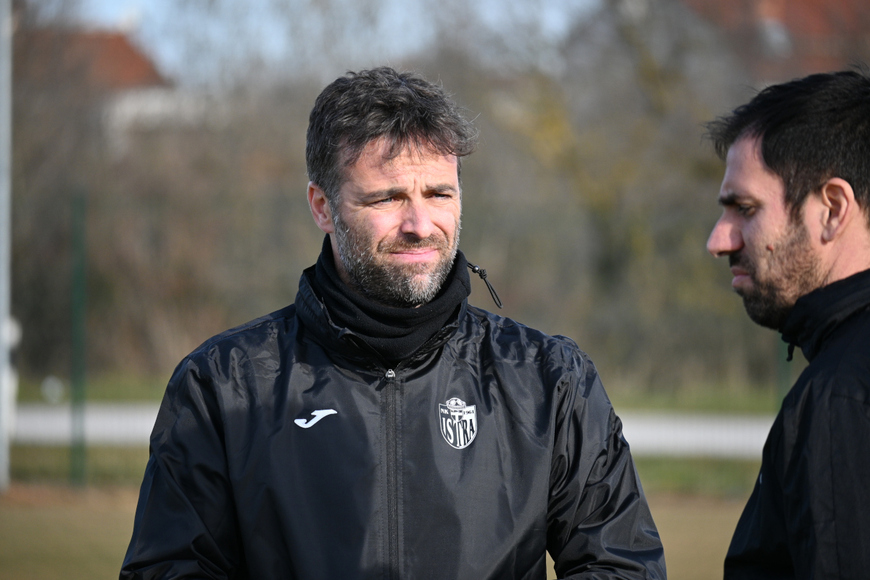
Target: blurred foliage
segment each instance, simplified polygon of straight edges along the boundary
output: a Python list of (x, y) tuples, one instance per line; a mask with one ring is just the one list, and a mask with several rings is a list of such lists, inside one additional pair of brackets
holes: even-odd
[[(675, 0), (644, 2), (640, 12), (614, 0), (581, 11), (567, 0), (557, 3), (570, 19), (558, 36), (532, 16), (545, 13), (547, 2), (510, 0), (495, 22), (460, 1), (414, 4), (431, 18), (417, 47), (400, 52), (386, 37), (390, 0), (298, 0), (263, 4), (284, 17), (270, 19), (267, 29), (277, 39), (266, 56), (253, 50), (260, 31), (230, 1), (185, 0), (166, 27), (187, 66), (161, 94), (171, 106), (160, 115), (112, 116), (138, 95), (91, 86), (74, 66), (44, 67), (62, 61), (51, 46), (28, 44), (28, 30), (66, 25), (62, 9), (37, 19), (31, 4), (20, 4), (14, 55), (13, 254), (13, 312), (25, 330), (16, 360), (24, 377), (36, 383), (49, 374), (67, 376), (70, 363), (71, 196), (84, 193), (88, 200), (88, 367), (92, 380), (108, 385), (119, 376), (168, 377), (179, 359), (210, 335), (292, 302), (301, 270), (315, 262), (323, 237), (311, 220), (305, 197), (304, 141), (309, 109), (324, 84), (347, 70), (388, 63), (441, 82), (474, 117), (483, 137), (478, 151), (463, 164), (464, 204), (462, 250), (485, 269), (506, 305), (501, 313), (544, 331), (572, 336), (595, 360), (612, 394), (679, 394), (717, 384), (722, 392), (776, 384), (779, 337), (750, 323), (730, 289), (727, 265), (706, 255), (704, 241), (719, 212), (715, 200), (723, 167), (702, 137), (704, 123), (747, 99), (749, 77), (718, 34)], [(475, 280), (471, 302), (492, 310), (484, 285)]]

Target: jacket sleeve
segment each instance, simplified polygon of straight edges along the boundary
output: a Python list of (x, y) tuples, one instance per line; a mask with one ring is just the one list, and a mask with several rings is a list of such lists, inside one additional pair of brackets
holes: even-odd
[[(796, 578), (848, 578), (865, 576), (870, 565), (870, 553), (867, 549), (870, 533), (867, 521), (870, 505), (867, 491), (870, 486), (870, 464), (867, 460), (867, 451), (870, 446), (870, 402), (853, 397), (854, 390), (840, 385), (809, 389), (810, 394), (819, 392), (831, 395), (812, 398), (784, 420), (783, 461), (774, 463), (778, 483), (765, 507), (770, 511), (781, 505), (785, 536)], [(768, 540), (759, 543), (767, 552), (774, 549)]]
[(856, 578), (865, 576), (870, 565), (870, 528), (867, 524), (867, 515), (870, 511), (870, 464), (867, 460), (867, 450), (870, 446), (870, 403), (854, 394), (860, 389), (841, 385), (837, 388), (823, 383), (807, 387), (805, 392), (812, 394), (799, 407), (788, 397), (766, 443), (760, 476), (739, 522), (725, 561), (725, 579), (768, 578), (777, 575), (799, 578)]
[(664, 579), (666, 575), (663, 548), (631, 457), (629, 447), (622, 434), (621, 422), (614, 412), (592, 363), (582, 352), (574, 357), (574, 369), (563, 377), (556, 421), (556, 437), (552, 464), (548, 516), (548, 550), (554, 558), (556, 572), (559, 578), (579, 579), (583, 578)]
[(242, 556), (237, 530), (234, 507), (227, 472), (220, 410), (211, 380), (203, 376), (195, 362), (187, 359), (179, 365), (169, 383), (151, 437), (150, 454), (135, 516), (133, 533), (120, 575), (121, 580), (144, 579), (222, 579), (243, 577), (232, 572), (239, 569)]
[[(870, 513), (870, 462), (867, 455), (870, 448), (870, 400), (836, 395), (831, 402), (832, 410), (831, 423), (827, 426), (831, 429), (832, 439), (829, 460), (825, 457), (816, 458), (831, 466), (830, 472), (831, 492), (830, 498), (822, 498), (818, 503), (822, 506), (833, 505), (829, 520), (824, 522), (818, 531), (821, 554), (815, 559), (820, 565), (815, 577), (822, 578), (831, 570), (840, 578), (850, 578), (866, 576), (870, 567), (870, 525), (867, 518)], [(829, 525), (834, 529), (834, 541), (823, 541)]]

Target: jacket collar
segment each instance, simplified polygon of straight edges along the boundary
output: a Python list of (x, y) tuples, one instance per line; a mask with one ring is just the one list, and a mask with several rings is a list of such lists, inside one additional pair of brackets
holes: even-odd
[[(350, 329), (339, 325), (334, 322), (321, 298), (316, 295), (309, 278), (314, 276), (315, 265), (305, 270), (300, 278), (298, 291), (295, 302), (297, 312), (307, 331), (322, 345), (329, 350), (355, 360), (376, 361), (385, 366), (390, 366), (384, 359), (359, 336)], [(409, 364), (428, 357), (431, 353), (445, 344), (453, 335), (459, 327), (459, 322), (464, 316), (467, 310), (467, 299), (464, 299), (455, 313), (442, 328), (431, 337), (405, 362)]]
[(821, 350), (828, 337), (850, 316), (870, 306), (870, 269), (822, 287), (801, 297), (795, 304), (781, 330), (783, 340), (788, 343), (790, 353), (795, 345), (799, 346), (807, 360), (814, 358)]

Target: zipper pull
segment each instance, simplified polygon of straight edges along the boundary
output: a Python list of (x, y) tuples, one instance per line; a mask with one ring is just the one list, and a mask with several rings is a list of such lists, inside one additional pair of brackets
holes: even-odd
[(395, 371), (392, 369), (388, 369), (385, 374), (385, 377), (387, 380), (391, 380), (395, 379), (396, 375)]
[(468, 263), (468, 268), (470, 269), (482, 279), (486, 285), (496, 306), (501, 309), (503, 305), (493, 286), (491, 284), (487, 279), (487, 274), (485, 269), (483, 269), (476, 265)]

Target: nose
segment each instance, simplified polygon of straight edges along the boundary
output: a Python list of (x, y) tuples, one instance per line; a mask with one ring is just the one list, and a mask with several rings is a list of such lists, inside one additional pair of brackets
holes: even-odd
[(708, 252), (715, 257), (720, 257), (731, 254), (738, 251), (742, 248), (743, 244), (742, 236), (738, 227), (724, 215), (716, 222), (707, 241), (706, 247)]
[(406, 235), (421, 239), (428, 237), (432, 234), (435, 228), (429, 208), (424, 201), (408, 200), (405, 206), (402, 218), (401, 228), (401, 232)]

